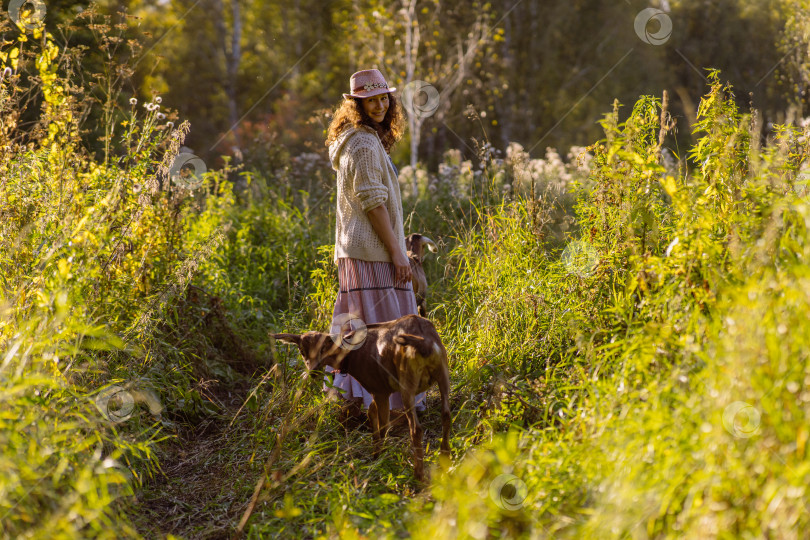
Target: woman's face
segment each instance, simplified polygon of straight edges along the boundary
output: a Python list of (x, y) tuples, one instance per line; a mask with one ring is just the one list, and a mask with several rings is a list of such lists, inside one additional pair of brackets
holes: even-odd
[(361, 102), (364, 110), (375, 122), (382, 122), (389, 107), (389, 97), (388, 92), (374, 96), (363, 98)]

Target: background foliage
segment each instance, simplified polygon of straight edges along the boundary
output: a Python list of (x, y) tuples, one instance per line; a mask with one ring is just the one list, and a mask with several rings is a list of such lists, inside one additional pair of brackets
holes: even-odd
[[(618, 29), (643, 6), (566, 3), (458, 6), (416, 2), (410, 15), (384, 2), (318, 8), (305, 2), (240, 4), (201, 0), (198, 4), (47, 5), (46, 26), (27, 30), (2, 22), (0, 125), (0, 528), (3, 538), (228, 536), (365, 537), (431, 534), (436, 537), (800, 537), (808, 527), (808, 279), (810, 123), (805, 116), (809, 8), (805, 1), (704, 3), (671, 1), (672, 43), (655, 48)], [(413, 481), (404, 430), (395, 428), (380, 459), (372, 460), (370, 433), (347, 422), (316, 381), (302, 378), (298, 354), (267, 340), (269, 332), (326, 329), (338, 284), (332, 257), (335, 194), (320, 142), (330, 106), (368, 50), (396, 50), (403, 23), (413, 16), (424, 37), (417, 59), (391, 56), (391, 83), (399, 85), (394, 65), (440, 77), (454, 72), (442, 61), (475, 24), (492, 25), (471, 56), (468, 78), (425, 123), (420, 148), (427, 160), (400, 168), (407, 228), (435, 239), (441, 251), (427, 260), (430, 313), (452, 358), (453, 464), (444, 470), (436, 462), (440, 419), (435, 391), (423, 417), (433, 478), (427, 487)], [(170, 169), (190, 143), (211, 167), (192, 188)], [(404, 140), (397, 146), (402, 165), (411, 158)], [(112, 10), (126, 7), (133, 13), (121, 19)]]

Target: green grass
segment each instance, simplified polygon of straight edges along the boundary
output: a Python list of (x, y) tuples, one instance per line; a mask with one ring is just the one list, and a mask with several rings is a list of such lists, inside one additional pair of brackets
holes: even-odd
[[(665, 101), (643, 95), (621, 123), (617, 104), (602, 122), (606, 137), (562, 162), (554, 152), (532, 161), (513, 144), (502, 159), (488, 143), (480, 143), (480, 169), (449, 151), (438, 175), (416, 171), (425, 194), (405, 198), (408, 232), (421, 232), (439, 242), (440, 252), (427, 258), (429, 309), (450, 354), (453, 462), (442, 469), (436, 455), (441, 424), (435, 388), (423, 416), (432, 482), (424, 490), (414, 481), (406, 433), (394, 430), (380, 459), (372, 459), (370, 432), (342, 424), (340, 406), (326, 398), (319, 380), (305, 379), (299, 354), (268, 339), (271, 332), (327, 328), (338, 285), (331, 252), (335, 192), (328, 187), (329, 170), (296, 169), (295, 161), (280, 177), (267, 178), (231, 167), (206, 173), (201, 190), (185, 192), (164, 177), (189, 126), (172, 129), (108, 96), (113, 121), (126, 130), (108, 142), (113, 159), (99, 160), (83, 151), (76, 127), (78, 103), (56, 71), (53, 37), (41, 34), (21, 64), (40, 73), (45, 106), (40, 125), (29, 133), (3, 131), (0, 194), (0, 292), (0, 521), (3, 538), (106, 537), (229, 538), (246, 515), (246, 537), (706, 537), (800, 537), (808, 524), (808, 356), (810, 203), (805, 186), (810, 132), (783, 125), (761, 146), (752, 116), (739, 112), (717, 73), (712, 72), (695, 127), (695, 144), (682, 155), (680, 170), (666, 169), (662, 155), (668, 136)], [(2, 116), (11, 119), (22, 90), (3, 85)]]

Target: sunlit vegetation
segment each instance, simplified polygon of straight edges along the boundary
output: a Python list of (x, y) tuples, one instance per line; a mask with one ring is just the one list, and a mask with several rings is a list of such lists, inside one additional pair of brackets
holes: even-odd
[[(796, 113), (766, 130), (758, 109), (742, 109), (723, 72), (708, 70), (691, 128), (674, 120), (669, 94), (647, 95), (605, 111), (589, 147), (548, 148), (539, 159), (515, 142), (500, 147), (483, 135), (473, 142), (474, 157), (450, 147), (439, 155), (437, 168), (401, 167), (406, 229), (436, 239), (441, 251), (428, 257), (429, 311), (450, 354), (453, 420), (452, 465), (439, 467), (439, 392), (431, 390), (423, 417), (431, 479), (425, 487), (414, 481), (402, 419), (375, 461), (368, 429), (345, 420), (339, 404), (327, 399), (319, 379), (304, 378), (298, 352), (267, 339), (270, 332), (327, 328), (338, 286), (332, 256), (335, 197), (328, 163), (317, 153), (268, 149), (252, 167), (224, 160), (224, 167), (195, 172), (175, 167), (190, 129), (162, 94), (128, 95), (114, 74), (123, 41), (106, 40), (98, 51), (108, 62), (82, 64), (83, 55), (40, 26), (1, 45), (0, 106), (0, 530), (3, 538), (92, 538), (349, 537), (505, 538), (510, 537), (801, 537), (810, 527), (808, 420), (810, 416), (810, 122)], [(798, 10), (786, 12), (797, 37), (807, 21)], [(103, 139), (88, 145), (88, 131)]]

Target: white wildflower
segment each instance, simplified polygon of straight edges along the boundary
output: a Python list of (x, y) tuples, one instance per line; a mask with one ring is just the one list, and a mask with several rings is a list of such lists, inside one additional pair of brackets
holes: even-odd
[(669, 257), (673, 249), (679, 242), (679, 238), (675, 237), (673, 241), (670, 243), (666, 249), (665, 256)]

